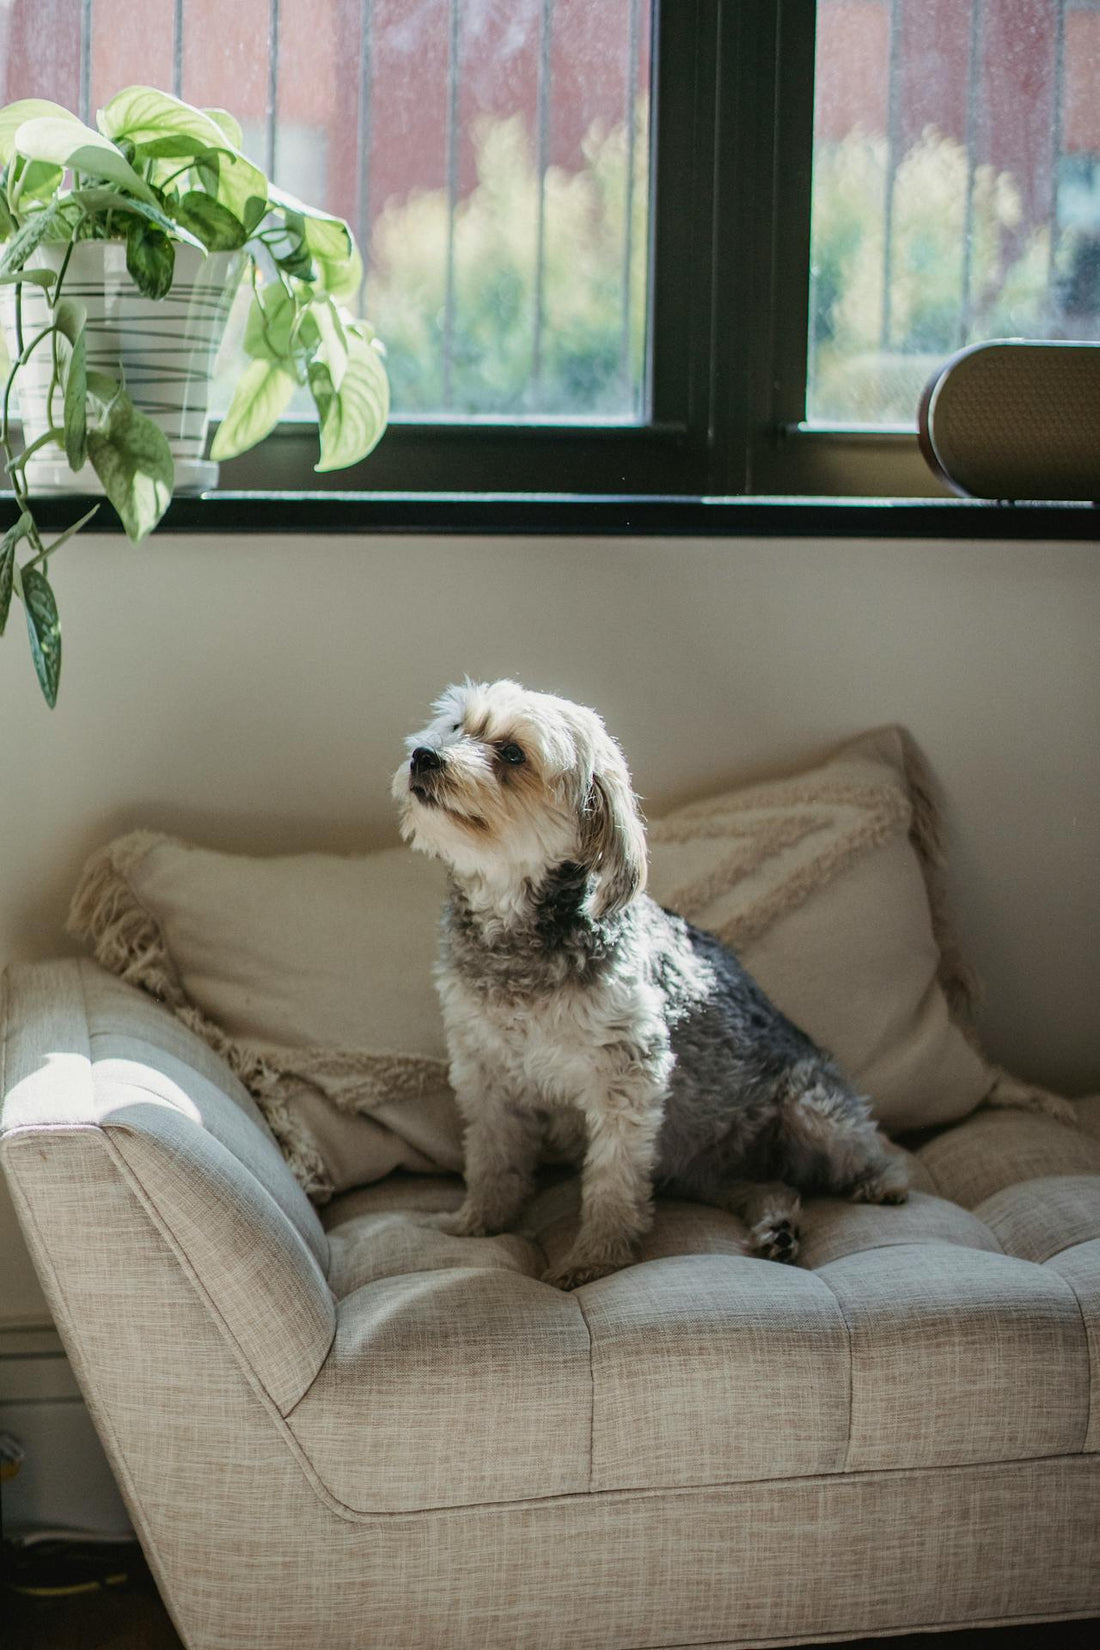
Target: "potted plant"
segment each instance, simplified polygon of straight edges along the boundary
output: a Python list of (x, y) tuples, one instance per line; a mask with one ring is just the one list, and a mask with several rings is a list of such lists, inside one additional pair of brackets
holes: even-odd
[[(215, 471), (201, 460), (207, 425), (206, 395), (221, 330), (244, 272), (253, 286), (244, 340), (248, 360), (212, 446), (213, 462), (246, 451), (272, 431), (299, 386), (307, 386), (317, 411), (321, 472), (355, 464), (371, 450), (387, 426), (389, 391), (380, 346), (368, 324), (349, 313), (362, 281), (362, 264), (347, 224), (276, 189), (242, 152), (239, 124), (225, 111), (197, 109), (152, 87), (134, 86), (119, 93), (97, 114), (95, 131), (53, 102), (29, 98), (0, 109), (0, 307), (9, 360), (0, 418), (0, 445), (16, 503), (16, 520), (0, 540), (0, 634), (14, 595), (23, 601), (37, 675), (49, 705), (56, 702), (61, 656), (57, 606), (48, 576), (48, 558), (90, 519), (93, 509), (47, 544), (37, 528), (30, 498), (39, 490), (103, 491), (135, 543), (160, 521), (176, 485), (210, 486)], [(12, 397), (19, 388), (23, 451), (13, 446)]]

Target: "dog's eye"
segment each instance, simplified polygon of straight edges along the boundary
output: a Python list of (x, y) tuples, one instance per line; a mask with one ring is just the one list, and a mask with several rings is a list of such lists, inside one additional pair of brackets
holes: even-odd
[(498, 753), (502, 761), (510, 765), (518, 766), (526, 760), (524, 751), (516, 743), (507, 743), (499, 747)]
[(452, 731), (457, 733), (461, 730), (462, 726), (462, 722), (455, 722), (452, 727)]

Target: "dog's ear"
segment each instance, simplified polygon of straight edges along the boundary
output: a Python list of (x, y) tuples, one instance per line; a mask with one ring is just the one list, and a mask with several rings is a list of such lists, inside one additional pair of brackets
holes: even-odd
[(648, 870), (645, 832), (624, 758), (615, 742), (605, 734), (582, 807), (581, 851), (584, 863), (597, 877), (592, 914), (604, 918), (621, 910), (644, 889)]

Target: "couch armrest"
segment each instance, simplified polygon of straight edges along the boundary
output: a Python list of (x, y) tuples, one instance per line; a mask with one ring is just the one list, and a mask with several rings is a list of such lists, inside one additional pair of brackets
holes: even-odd
[[(83, 1283), (67, 1247), (63, 1277), (52, 1252), (66, 1222), (89, 1233), (84, 1260), (90, 1272), (113, 1279), (118, 1301), (132, 1300), (149, 1219), (170, 1245), (232, 1350), (283, 1414), (303, 1395), (326, 1357), (335, 1329), (334, 1303), (326, 1281), (328, 1243), (317, 1216), (289, 1171), (255, 1106), (222, 1061), (156, 1003), (84, 959), (14, 967), (6, 981), (0, 1153), (32, 1255), (50, 1297), (50, 1285), (79, 1293)], [(125, 1186), (134, 1212), (133, 1242), (95, 1242), (95, 1205), (106, 1156)]]

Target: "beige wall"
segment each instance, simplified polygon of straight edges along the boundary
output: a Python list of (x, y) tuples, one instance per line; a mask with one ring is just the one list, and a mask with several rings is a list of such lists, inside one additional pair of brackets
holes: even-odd
[[(1100, 1048), (1095, 1011), (1100, 981), (1100, 883), (1095, 870), (1100, 797), (1100, 667), (1100, 559), (1095, 545), (829, 541), (698, 541), (417, 538), (161, 539), (135, 550), (116, 537), (84, 537), (63, 551), (55, 571), (66, 647), (60, 706), (51, 716), (38, 696), (17, 612), (1, 646), (0, 962), (60, 951), (66, 900), (85, 854), (113, 834), (140, 824), (239, 849), (352, 848), (392, 838), (388, 778), (432, 694), (457, 675), (509, 675), (598, 705), (624, 744), (650, 809), (750, 771), (783, 763), (877, 722), (903, 720), (920, 740), (948, 796), (957, 923), (989, 990), (984, 1031), (992, 1053), (1030, 1075), (1075, 1092), (1100, 1085)], [(38, 1293), (15, 1249), (10, 1213), (0, 1206), (0, 1316), (35, 1313)]]

